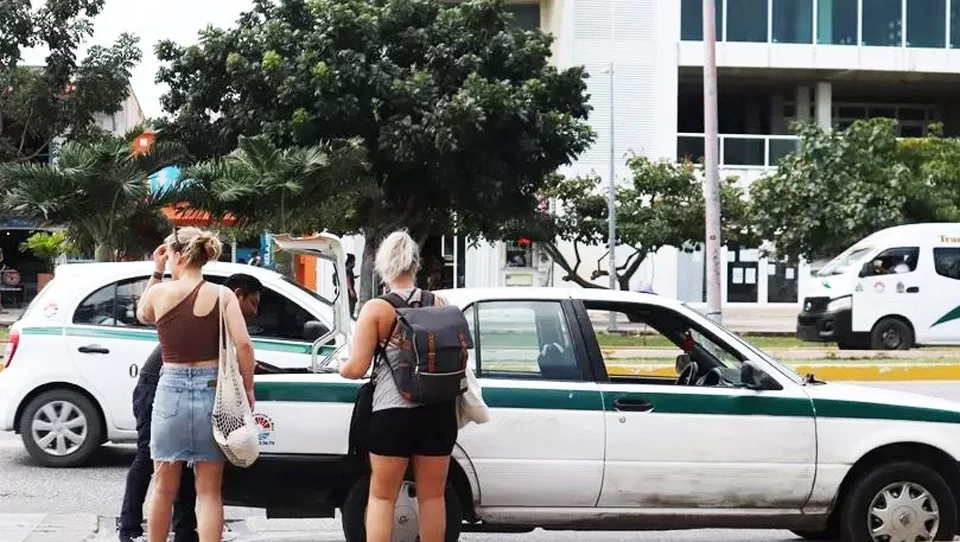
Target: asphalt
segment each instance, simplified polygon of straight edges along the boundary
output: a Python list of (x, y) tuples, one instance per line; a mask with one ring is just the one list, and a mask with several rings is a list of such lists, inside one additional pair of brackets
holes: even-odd
[[(116, 540), (114, 529), (115, 519), (120, 507), (126, 470), (132, 458), (132, 449), (127, 446), (108, 446), (96, 455), (91, 465), (83, 468), (64, 470), (46, 469), (35, 465), (24, 450), (18, 438), (8, 434), (0, 434), (0, 542), (101, 542)], [(462, 542), (745, 542), (782, 542), (800, 540), (788, 532), (765, 530), (740, 531), (707, 530), (638, 533), (550, 532), (538, 531), (522, 534), (463, 534)], [(338, 520), (267, 520), (261, 510), (229, 507), (226, 512), (229, 530), (227, 539), (239, 542), (344, 542)], [(951, 399), (960, 399), (960, 381), (954, 382), (871, 382), (870, 386), (907, 391)]]

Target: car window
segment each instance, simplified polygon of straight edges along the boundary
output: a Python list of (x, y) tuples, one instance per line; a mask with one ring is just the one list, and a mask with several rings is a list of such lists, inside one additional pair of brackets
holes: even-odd
[(960, 248), (934, 248), (933, 252), (935, 269), (937, 274), (955, 280), (960, 280)]
[(478, 376), (490, 378), (526, 378), (570, 381), (581, 380), (581, 373), (561, 303), (550, 301), (492, 301), (477, 303), (476, 308)]
[(895, 247), (883, 251), (868, 262), (863, 274), (865, 276), (874, 276), (892, 274), (899, 274), (912, 272), (916, 270), (920, 252), (919, 247)]
[(100, 288), (89, 295), (80, 303), (73, 316), (73, 324), (121, 327), (149, 327), (139, 322), (136, 316), (136, 305), (144, 291), (149, 277), (139, 277), (115, 282)]
[[(663, 367), (672, 367), (675, 375), (679, 375), (691, 362), (696, 362), (701, 375), (714, 368), (719, 368), (729, 379), (738, 372), (744, 357), (730, 347), (704, 333), (702, 329), (684, 315), (665, 307), (640, 303), (618, 303), (585, 301), (584, 304), (592, 323), (608, 376), (612, 381), (638, 379), (651, 383), (673, 384), (674, 379), (665, 378)], [(616, 318), (616, 332), (610, 329), (610, 313)]]
[[(279, 339), (305, 342), (304, 335), (304, 326), (306, 322), (317, 320), (315, 317), (298, 304), (287, 297), (264, 285), (261, 293), (258, 314), (248, 322), (248, 330), (252, 338), (260, 338)], [(214, 275), (207, 275), (204, 279), (217, 284), (222, 284), (226, 281), (226, 277)]]

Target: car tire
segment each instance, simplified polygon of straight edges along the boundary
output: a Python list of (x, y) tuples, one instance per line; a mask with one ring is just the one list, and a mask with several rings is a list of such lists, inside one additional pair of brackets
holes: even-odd
[[(870, 531), (870, 525), (879, 526), (884, 524), (883, 520), (897, 529), (911, 529), (910, 533), (917, 532), (921, 527), (928, 530), (934, 525), (934, 520), (924, 521), (927, 513), (935, 507), (939, 514), (939, 524), (936, 528), (935, 540), (953, 540), (957, 527), (957, 508), (956, 499), (942, 476), (930, 467), (907, 461), (898, 461), (877, 467), (855, 482), (842, 505), (840, 521), (841, 542), (873, 542), (874, 538)], [(890, 501), (903, 495), (903, 487), (907, 487), (909, 502), (896, 505), (887, 518), (883, 518), (884, 512), (872, 513), (874, 509), (885, 510), (892, 506)], [(903, 535), (902, 539), (921, 540), (925, 538)]]
[(914, 345), (914, 335), (910, 326), (905, 322), (897, 318), (884, 318), (875, 325), (871, 333), (871, 348), (877, 350), (908, 350)]
[(73, 390), (56, 389), (41, 393), (28, 403), (21, 416), (19, 426), (22, 440), (26, 449), (33, 459), (45, 467), (64, 468), (82, 466), (102, 443), (105, 429), (98, 408), (84, 395)]
[[(365, 518), (370, 482), (369, 477), (364, 477), (357, 480), (350, 489), (342, 505), (342, 525), (346, 542), (366, 542)], [(462, 519), (462, 510), (460, 501), (454, 488), (448, 484), (445, 493), (446, 515), (447, 530), (446, 530), (445, 542), (457, 542), (460, 538)], [(415, 536), (409, 542), (414, 542), (419, 538)], [(396, 531), (393, 540), (397, 540)]]

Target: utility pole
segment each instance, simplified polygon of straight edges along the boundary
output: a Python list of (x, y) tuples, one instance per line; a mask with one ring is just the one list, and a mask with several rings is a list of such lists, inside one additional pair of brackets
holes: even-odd
[(721, 220), (719, 182), (717, 81), (716, 62), (716, 31), (715, 0), (703, 0), (703, 26), (704, 60), (703, 72), (704, 84), (704, 170), (705, 174), (704, 187), (705, 203), (706, 265), (708, 317), (718, 323), (722, 321), (720, 258), (721, 241)]
[[(608, 233), (609, 255), (608, 269), (610, 290), (617, 290), (616, 235), (616, 198), (615, 157), (615, 119), (614, 94), (615, 90), (614, 69), (614, 63), (610, 61), (609, 70), (610, 116), (609, 180), (608, 205)], [(617, 313), (610, 311), (609, 316), (609, 331), (617, 331)]]

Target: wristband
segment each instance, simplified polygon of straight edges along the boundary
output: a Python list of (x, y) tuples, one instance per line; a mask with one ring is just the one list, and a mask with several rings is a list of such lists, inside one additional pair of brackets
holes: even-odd
[(159, 281), (162, 281), (163, 277), (163, 272), (155, 272), (152, 274), (152, 278)]

